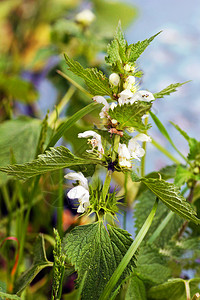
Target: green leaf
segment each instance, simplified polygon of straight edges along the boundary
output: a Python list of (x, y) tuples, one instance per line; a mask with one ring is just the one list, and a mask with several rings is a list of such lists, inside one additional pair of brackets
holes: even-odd
[(170, 122), (179, 132), (188, 142), (190, 150), (190, 151), (188, 155), (188, 159), (191, 160), (200, 159), (200, 142), (198, 141), (194, 138), (189, 137), (188, 134), (177, 125), (172, 122)]
[[(68, 149), (63, 146), (59, 146), (61, 147), (51, 148), (44, 154), (39, 155), (37, 159), (36, 159), (31, 162), (23, 164), (9, 165), (10, 166), (0, 168), (0, 171), (5, 172), (9, 175), (12, 175), (24, 180), (32, 177), (38, 175), (43, 174), (50, 171), (53, 171), (65, 168), (69, 168), (73, 169), (73, 167), (78, 167), (79, 170), (83, 168), (86, 172), (88, 165), (95, 164), (97, 163), (97, 160), (90, 160), (77, 157), (72, 154), (69, 149)], [(92, 166), (89, 166), (89, 170), (90, 168)]]
[[(113, 227), (108, 225), (108, 233), (101, 221), (96, 223), (82, 226), (78, 226), (71, 231), (64, 239), (63, 246), (65, 253), (78, 272), (78, 282), (79, 284), (82, 280), (86, 270), (90, 270), (86, 276), (81, 299), (99, 299), (107, 283), (110, 278), (128, 249), (132, 242), (130, 235), (127, 231)], [(135, 267), (135, 257), (133, 257), (127, 268), (124, 272), (120, 279), (120, 281), (130, 272), (132, 267)]]
[(80, 64), (80, 63), (71, 59), (65, 54), (64, 56), (70, 71), (84, 79), (85, 82), (88, 87), (93, 95), (103, 95), (101, 96), (107, 95), (112, 96), (112, 90), (110, 89), (109, 82), (108, 78), (100, 71), (99, 71), (95, 68), (88, 69), (90, 68), (84, 69)]
[(130, 48), (129, 53), (128, 61), (131, 62), (135, 62), (144, 51), (147, 47), (154, 39), (157, 35), (161, 33), (161, 31), (159, 32), (153, 36), (148, 39), (145, 40), (141, 42), (140, 41), (135, 44), (132, 44), (128, 47)]
[(191, 284), (195, 286), (191, 288), (193, 293), (194, 293), (199, 291), (198, 284), (200, 280), (200, 278), (196, 278), (189, 280), (184, 280), (180, 278), (173, 278), (175, 279), (171, 279), (164, 283), (160, 285), (151, 288), (148, 293), (148, 296), (152, 299), (167, 300), (172, 299), (183, 300), (187, 299), (188, 295), (187, 293), (186, 295), (186, 287), (187, 285), (191, 286)]
[(126, 40), (124, 39), (124, 35), (122, 30), (121, 27), (121, 22), (119, 22), (116, 32), (114, 36), (114, 40), (109, 44), (108, 43), (107, 52), (108, 56), (105, 58), (106, 62), (112, 65), (113, 64), (117, 63), (118, 61), (121, 63), (125, 63), (126, 59), (126, 54), (125, 56), (126, 50)]
[(40, 234), (37, 239), (34, 245), (33, 250), (34, 257), (32, 266), (20, 276), (17, 279), (14, 285), (14, 292), (18, 294), (22, 292), (32, 281), (39, 272), (43, 269), (47, 267), (52, 267), (53, 264), (47, 260), (46, 255), (44, 241), (43, 235), (41, 234)]
[(70, 128), (80, 119), (91, 112), (95, 109), (97, 109), (102, 106), (100, 105), (102, 104), (98, 104), (94, 102), (93, 102), (80, 110), (67, 119), (67, 121), (63, 123), (58, 127), (57, 131), (53, 137), (51, 139), (46, 149), (47, 149), (55, 145), (57, 142)]
[(171, 210), (178, 214), (180, 216), (197, 224), (199, 224), (200, 220), (196, 217), (196, 213), (191, 206), (186, 200), (180, 193), (179, 189), (173, 184), (160, 179), (152, 179), (142, 178), (141, 181), (145, 184), (146, 184), (149, 189)]
[[(6, 121), (0, 125), (0, 154), (1, 152), (0, 159), (0, 167), (3, 167), (12, 163), (12, 157), (14, 157), (15, 162), (20, 163), (24, 163), (30, 161), (35, 158), (37, 145), (38, 143), (41, 127), (41, 121), (39, 120), (24, 117), (18, 119)], [(6, 183), (8, 179), (7, 175), (0, 172), (0, 186)]]
[(185, 81), (187, 82), (179, 83), (172, 84), (168, 86), (164, 89), (157, 93), (154, 93), (154, 97), (155, 99), (162, 98), (166, 95), (170, 95), (171, 93), (176, 92), (176, 89), (181, 86), (191, 81)]
[(1, 74), (0, 75), (0, 90), (4, 92), (7, 96), (11, 97), (15, 100), (20, 101), (26, 103), (30, 103), (36, 100), (37, 100), (37, 93), (36, 91), (31, 83), (24, 80), (19, 77), (13, 76), (14, 77), (9, 77), (5, 75)]
[(137, 275), (141, 280), (150, 282), (154, 284), (158, 284), (162, 283), (168, 279), (170, 277), (171, 273), (170, 269), (158, 263), (155, 263), (151, 264), (147, 263), (147, 264), (138, 265), (136, 270), (135, 272)]
[(3, 299), (8, 300), (8, 299), (11, 300), (20, 300), (21, 298), (16, 295), (12, 294), (8, 294), (8, 293), (1, 292), (1, 289), (0, 292), (0, 299), (3, 300)]
[(191, 172), (186, 168), (180, 165), (177, 167), (176, 174), (174, 181), (174, 184), (178, 186), (179, 187), (180, 187), (191, 178), (193, 178), (193, 173)]
[(134, 127), (136, 130), (143, 131), (147, 130), (149, 127), (149, 125), (145, 126), (141, 118), (141, 117), (149, 111), (152, 105), (153, 104), (145, 102), (139, 101), (141, 102), (136, 102), (132, 104), (125, 104), (121, 106), (116, 106), (113, 110), (109, 108), (109, 114), (112, 119), (116, 119), (119, 123), (118, 127), (119, 129), (123, 129), (127, 127)]
[[(135, 224), (134, 225), (136, 229), (136, 234), (138, 233), (141, 227), (145, 221), (148, 215), (151, 210), (152, 206), (155, 201), (156, 197), (150, 190), (147, 190), (141, 193), (135, 206), (134, 213)], [(182, 224), (183, 224), (183, 220), (176, 214), (174, 214), (170, 221), (167, 224), (162, 232), (153, 243), (162, 248), (165, 247), (174, 236), (177, 232)], [(146, 236), (145, 240), (148, 241), (158, 227), (163, 221), (169, 212), (169, 208), (159, 201), (157, 211), (150, 228)], [(143, 259), (140, 263), (140, 252), (137, 260), (139, 260), (138, 264), (145, 264), (150, 263), (150, 257), (146, 260)], [(154, 261), (151, 261), (151, 264), (156, 263), (162, 263), (158, 260)], [(156, 255), (154, 252), (154, 258)]]
[(144, 285), (143, 281), (138, 278), (137, 276), (134, 276), (130, 278), (128, 282), (128, 286), (125, 297), (124, 299), (127, 300), (137, 299), (138, 300), (147, 300), (146, 295), (145, 285)]

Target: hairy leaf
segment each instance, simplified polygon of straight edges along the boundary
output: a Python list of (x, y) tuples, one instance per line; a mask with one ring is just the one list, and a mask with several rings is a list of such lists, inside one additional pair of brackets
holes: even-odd
[(118, 127), (120, 128), (118, 129), (123, 129), (127, 127), (133, 127), (137, 130), (142, 131), (149, 129), (149, 125), (145, 126), (141, 118), (141, 117), (149, 111), (152, 105), (153, 104), (145, 102), (139, 101), (141, 102), (136, 102), (132, 104), (125, 104), (121, 106), (116, 106), (112, 111), (110, 108), (109, 113), (110, 117), (117, 120), (119, 123)]
[(114, 40), (109, 44), (108, 43), (107, 52), (108, 56), (105, 58), (107, 63), (114, 64), (112, 63), (117, 63), (118, 61), (123, 62), (125, 62), (126, 58), (125, 51), (126, 53), (126, 40), (124, 39), (124, 35), (122, 30), (121, 27), (121, 23), (119, 22), (116, 32), (114, 36)]
[(140, 41), (135, 44), (133, 44), (129, 46), (130, 50), (128, 60), (130, 62), (135, 62), (137, 60), (147, 47), (153, 40), (157, 35), (161, 33), (161, 31), (159, 32), (153, 36), (148, 39), (145, 40), (141, 42)]
[(3, 292), (0, 290), (0, 299), (2, 300), (6, 299), (4, 300), (20, 300), (21, 298), (16, 295), (12, 294), (10, 294)]
[(173, 184), (159, 179), (153, 179), (141, 178), (142, 182), (144, 182), (151, 191), (169, 208), (180, 216), (197, 224), (199, 224), (200, 220), (196, 217), (196, 213), (191, 206), (186, 200), (180, 193), (179, 189)]
[(14, 292), (18, 294), (22, 292), (26, 286), (30, 284), (31, 282), (39, 272), (43, 269), (47, 267), (51, 267), (52, 265), (52, 263), (47, 260), (46, 255), (44, 241), (44, 239), (42, 235), (39, 235), (35, 243), (33, 250), (34, 257), (32, 266), (20, 276), (17, 279), (14, 286)]
[[(113, 273), (130, 246), (132, 242), (130, 235), (127, 231), (113, 227), (108, 225), (108, 233), (101, 221), (96, 223), (82, 226), (79, 226), (74, 229), (64, 238), (63, 247), (67, 257), (75, 267), (78, 272), (78, 282), (79, 284), (82, 280), (86, 270), (90, 270), (86, 276), (82, 294), (82, 300), (99, 299), (100, 296)], [(135, 266), (135, 257), (133, 257), (120, 280), (122, 280)]]
[(101, 96), (107, 95), (112, 96), (112, 90), (110, 89), (109, 82), (108, 78), (100, 71), (99, 71), (95, 68), (88, 69), (90, 68), (84, 69), (80, 64), (80, 63), (71, 59), (65, 54), (65, 59), (70, 71), (84, 79), (86, 84), (90, 90), (94, 95), (103, 95)]
[(47, 172), (65, 168), (69, 168), (73, 169), (73, 167), (80, 170), (87, 170), (87, 166), (91, 171), (91, 165), (97, 164), (97, 160), (90, 160), (77, 157), (72, 154), (69, 149), (68, 149), (63, 146), (60, 146), (55, 148), (50, 148), (45, 154), (39, 155), (37, 159), (36, 159), (31, 162), (23, 164), (9, 165), (10, 166), (0, 168), (0, 171), (5, 172), (9, 175), (13, 175), (20, 179), (27, 179), (37, 175), (43, 174)]
[(167, 95), (169, 95), (174, 92), (176, 92), (176, 89), (181, 86), (189, 82), (190, 81), (185, 81), (187, 82), (179, 83), (172, 84), (168, 86), (164, 89), (157, 93), (154, 93), (154, 95), (155, 99), (162, 98)]
[(136, 276), (134, 276), (130, 278), (128, 282), (128, 286), (125, 297), (124, 299), (127, 300), (137, 299), (138, 300), (146, 300), (146, 293), (145, 286), (142, 280), (141, 280)]

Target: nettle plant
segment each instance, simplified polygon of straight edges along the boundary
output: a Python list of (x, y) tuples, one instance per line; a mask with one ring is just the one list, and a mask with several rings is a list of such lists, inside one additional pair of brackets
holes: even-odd
[[(41, 132), (41, 143), (44, 147), (39, 147), (38, 153), (42, 153), (34, 161), (20, 165), (14, 164), (0, 169), (10, 175), (25, 180), (35, 176), (33, 183), (32, 194), (36, 189), (41, 175), (47, 172), (69, 168), (65, 176), (66, 181), (71, 180), (76, 183), (67, 193), (68, 198), (78, 203), (77, 212), (81, 215), (95, 216), (95, 222), (86, 225), (76, 226), (62, 238), (55, 230), (56, 242), (54, 252), (54, 263), (49, 262), (46, 257), (43, 235), (39, 237), (35, 246), (33, 266), (15, 280), (13, 291), (19, 295), (42, 268), (53, 266), (53, 286), (51, 299), (60, 299), (62, 294), (62, 285), (64, 276), (76, 271), (78, 275), (73, 299), (142, 299), (199, 299), (200, 268), (197, 259), (200, 252), (199, 229), (198, 225), (200, 221), (196, 215), (200, 202), (200, 191), (198, 183), (200, 179), (200, 142), (190, 137), (176, 125), (173, 124), (188, 142), (190, 151), (186, 158), (182, 155), (157, 117), (151, 112), (154, 101), (176, 91), (182, 83), (172, 84), (158, 93), (152, 93), (140, 87), (140, 79), (143, 74), (136, 64), (137, 59), (158, 34), (141, 42), (128, 45), (119, 24), (113, 41), (108, 45), (106, 61), (111, 70), (108, 78), (98, 69), (85, 69), (77, 62), (65, 55), (65, 59), (70, 71), (84, 79), (94, 101), (70, 117), (57, 128), (44, 151), (45, 132), (48, 126), (48, 118), (44, 120)], [(149, 114), (162, 133), (185, 161), (185, 166), (154, 141), (155, 145), (172, 160), (174, 164), (146, 175), (144, 171), (146, 143), (150, 143), (153, 139), (147, 134), (150, 127), (148, 122)], [(54, 147), (57, 142), (72, 125), (86, 115), (99, 108), (99, 123), (89, 130), (79, 133), (77, 138), (84, 139), (88, 148), (80, 158), (64, 146)], [(137, 201), (134, 210), (136, 236), (133, 240), (127, 230), (119, 228), (116, 214), (126, 202), (130, 185), (135, 191)], [(117, 186), (111, 191), (111, 182), (118, 172), (124, 182), (124, 196), (118, 196)], [(195, 273), (196, 278), (184, 277), (183, 270), (192, 269)], [(104, 182), (95, 178), (104, 169), (106, 173)], [(58, 228), (61, 236), (62, 229)]]

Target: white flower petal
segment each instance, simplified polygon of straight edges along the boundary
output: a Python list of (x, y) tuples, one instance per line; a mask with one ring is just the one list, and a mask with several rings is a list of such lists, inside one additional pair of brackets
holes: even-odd
[(110, 109), (112, 110), (118, 105), (116, 103), (112, 102), (110, 105)]
[(144, 101), (148, 102), (154, 100), (155, 100), (155, 99), (152, 93), (148, 91), (144, 90), (141, 90), (137, 92), (133, 95), (137, 98), (137, 101)]
[(94, 20), (96, 18), (92, 11), (88, 9), (86, 9), (82, 11), (75, 16), (75, 20), (78, 22), (84, 24), (82, 25), (87, 25), (87, 26), (91, 24)]
[(86, 138), (91, 137), (91, 136), (96, 138), (100, 136), (100, 135), (95, 132), (91, 130), (89, 130), (82, 133), (79, 133), (78, 136), (78, 138)]
[(80, 199), (86, 196), (89, 196), (89, 194), (88, 190), (83, 187), (84, 186), (79, 185), (75, 187), (70, 190), (67, 194), (67, 196), (71, 199)]
[(66, 179), (73, 180), (78, 180), (80, 185), (87, 189), (87, 190), (89, 189), (88, 186), (88, 182), (84, 175), (80, 172), (76, 173), (76, 172), (71, 173), (73, 172), (69, 173), (64, 176)]
[(85, 209), (82, 204), (80, 204), (77, 209), (77, 213), (84, 213), (85, 211)]
[(148, 135), (141, 133), (137, 135), (133, 138), (137, 141), (147, 142), (151, 142), (151, 137), (148, 136)]
[(105, 105), (103, 106), (108, 106), (109, 108), (109, 105), (106, 99), (102, 96), (94, 96), (93, 99), (95, 101), (98, 103)]

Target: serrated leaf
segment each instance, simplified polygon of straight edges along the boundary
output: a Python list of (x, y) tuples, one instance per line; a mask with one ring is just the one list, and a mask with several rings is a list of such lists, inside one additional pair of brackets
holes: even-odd
[[(63, 248), (67, 256), (78, 272), (78, 283), (80, 283), (85, 273), (85, 270), (91, 270), (87, 274), (84, 285), (81, 299), (86, 300), (92, 300), (99, 299), (107, 283), (130, 246), (132, 242), (130, 235), (127, 231), (113, 227), (108, 225), (108, 233), (106, 230), (102, 222), (96, 222), (98, 223), (75, 227), (64, 239)], [(135, 258), (134, 256), (120, 279), (121, 280), (128, 274), (132, 267), (135, 267)]]
[[(148, 215), (151, 210), (152, 206), (155, 201), (156, 197), (150, 190), (147, 190), (141, 193), (135, 206), (134, 213), (135, 224), (134, 225), (136, 229), (136, 234), (138, 233), (141, 227), (145, 221)], [(174, 214), (173, 216), (167, 224), (161, 234), (157, 238), (154, 242), (157, 246), (162, 248), (166, 246), (173, 237), (178, 231), (180, 227), (183, 223), (183, 221), (178, 215)], [(169, 212), (169, 209), (159, 200), (157, 211), (150, 228), (145, 238), (146, 242), (150, 238), (155, 231), (165, 218)], [(143, 259), (140, 261), (140, 254), (139, 252), (138, 260), (138, 264), (157, 263), (161, 263), (160, 259), (152, 261), (147, 254), (143, 255)], [(158, 256), (158, 254), (154, 253), (152, 249), (151, 249), (150, 253), (153, 252), (153, 255), (154, 258)], [(145, 256), (148, 258), (145, 260)]]
[(193, 173), (191, 172), (186, 168), (180, 165), (177, 167), (176, 174), (174, 181), (174, 184), (180, 187), (191, 178), (193, 178)]
[(65, 54), (64, 56), (70, 71), (84, 79), (85, 82), (88, 87), (93, 95), (100, 95), (104, 96), (107, 95), (112, 96), (112, 90), (110, 89), (109, 82), (108, 78), (100, 71), (99, 71), (95, 68), (88, 69), (90, 68), (84, 69), (80, 64), (80, 63), (71, 59)]
[(126, 48), (126, 40), (124, 39), (124, 35), (122, 30), (121, 27), (121, 23), (119, 22), (116, 32), (114, 36), (114, 40), (109, 44), (108, 43), (107, 52), (108, 56), (105, 58), (107, 63), (112, 64), (110, 65), (115, 64), (119, 61), (121, 63), (126, 61), (126, 54), (125, 56)]
[(136, 102), (132, 104), (126, 104), (119, 106), (118, 104), (113, 110), (109, 108), (109, 114), (112, 119), (116, 119), (119, 123), (118, 127), (119, 129), (123, 129), (127, 127), (134, 127), (136, 130), (143, 131), (147, 130), (149, 127), (149, 125), (145, 126), (141, 118), (145, 114), (149, 111), (152, 105), (153, 104), (145, 102), (139, 101), (141, 102)]
[(141, 280), (150, 282), (155, 284), (159, 284), (164, 282), (165, 281), (170, 277), (171, 273), (170, 269), (160, 264), (156, 263), (151, 264), (147, 263), (147, 264), (138, 265), (136, 271), (137, 276), (141, 279)]
[(191, 81), (185, 81), (187, 82), (179, 83), (172, 84), (168, 86), (164, 89), (157, 93), (154, 93), (154, 97), (155, 99), (162, 98), (167, 95), (171, 95), (170, 94), (177, 91), (176, 89), (181, 86)]
[(43, 174), (47, 172), (65, 168), (69, 168), (73, 169), (73, 167), (80, 169), (86, 170), (88, 165), (95, 164), (97, 163), (97, 160), (90, 160), (77, 157), (72, 154), (69, 149), (68, 149), (63, 146), (60, 146), (55, 148), (51, 148), (43, 154), (39, 155), (37, 159), (36, 159), (31, 162), (23, 164), (9, 165), (10, 166), (0, 168), (0, 171), (5, 172), (9, 175), (12, 175), (24, 180), (32, 177), (38, 175)]
[(5, 293), (0, 290), (0, 299), (2, 300), (6, 299), (4, 300), (20, 300), (21, 298), (16, 295), (12, 294)]
[(173, 184), (159, 179), (152, 179), (142, 178), (141, 180), (165, 205), (180, 216), (197, 224), (199, 224), (200, 220), (196, 217), (196, 213), (191, 206), (186, 200), (180, 193), (179, 189)]
[(146, 300), (146, 291), (145, 286), (142, 280), (141, 280), (136, 276), (134, 276), (130, 278), (128, 282), (128, 286), (125, 297), (124, 299), (127, 300), (137, 299), (138, 300)]
[(22, 292), (31, 282), (39, 272), (43, 269), (47, 267), (51, 267), (53, 264), (47, 260), (46, 255), (43, 235), (39, 235), (34, 245), (33, 251), (34, 257), (32, 266), (20, 276), (17, 279), (14, 285), (14, 292), (18, 294)]
[(190, 151), (188, 155), (188, 159), (191, 160), (199, 159), (200, 157), (200, 142), (198, 141), (194, 138), (189, 137), (187, 133), (183, 130), (176, 124), (175, 124), (172, 122), (170, 122), (179, 132), (188, 142), (190, 150)]
[(161, 33), (161, 31), (159, 32), (148, 39), (145, 39), (145, 40), (141, 42), (139, 41), (135, 44), (130, 45), (129, 48), (130, 48), (129, 53), (128, 61), (131, 62), (135, 62), (144, 51), (147, 47), (153, 40), (157, 35)]

